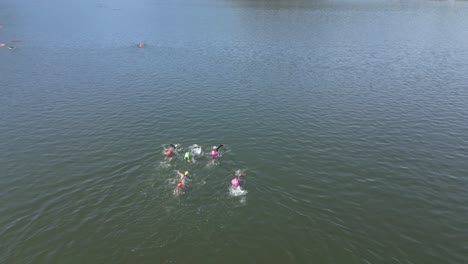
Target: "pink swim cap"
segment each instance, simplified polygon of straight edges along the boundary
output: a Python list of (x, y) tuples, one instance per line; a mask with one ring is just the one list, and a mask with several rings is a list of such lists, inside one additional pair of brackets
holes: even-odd
[(212, 150), (211, 153), (212, 157), (215, 158), (219, 155), (218, 154), (215, 150)]
[(231, 180), (231, 183), (233, 187), (238, 187), (239, 185), (238, 179), (236, 178), (235, 178)]

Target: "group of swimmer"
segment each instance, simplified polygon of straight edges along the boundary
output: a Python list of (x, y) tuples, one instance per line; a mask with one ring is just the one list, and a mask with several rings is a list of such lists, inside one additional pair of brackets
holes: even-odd
[[(165, 160), (171, 160), (176, 156), (183, 154), (183, 160), (189, 162), (193, 162), (195, 158), (201, 157), (203, 153), (201, 146), (195, 144), (190, 147), (184, 151), (179, 144), (168, 144), (171, 146), (165, 153)], [(241, 190), (241, 186), (245, 181), (244, 177), (244, 173), (239, 170), (235, 172), (235, 177), (231, 181), (231, 187), (235, 190)], [(176, 169), (176, 172), (180, 178), (177, 184), (177, 189), (182, 190), (186, 184), (187, 178), (189, 175), (189, 171), (186, 171), (183, 173)], [(217, 146), (213, 146), (211, 150), (211, 157), (213, 161), (217, 159), (221, 156), (219, 151), (224, 145), (222, 144)]]
[[(202, 149), (200, 145), (194, 144), (185, 151), (183, 155), (183, 159), (189, 162), (194, 158), (199, 158), (202, 154)], [(177, 154), (182, 152), (182, 150), (180, 146), (180, 144), (170, 144), (171, 148), (170, 148), (166, 151), (166, 155), (165, 159), (171, 159)], [(214, 159), (218, 158), (219, 154), (219, 149), (224, 146), (222, 143), (221, 145), (212, 147), (211, 156)]]
[[(16, 49), (16, 46), (8, 46), (4, 43), (0, 42), (0, 47), (4, 47), (7, 46), (7, 48), (11, 50)], [(15, 39), (11, 42), (16, 43), (20, 42), (18, 41), (20, 40)], [(4, 28), (4, 26), (2, 25), (0, 25), (0, 29)]]

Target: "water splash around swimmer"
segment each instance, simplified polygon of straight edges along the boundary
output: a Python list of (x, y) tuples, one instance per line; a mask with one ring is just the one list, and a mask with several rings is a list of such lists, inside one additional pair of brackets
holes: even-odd
[(229, 192), (230, 196), (234, 197), (243, 196), (247, 194), (248, 192), (247, 190), (243, 190), (240, 186), (235, 187), (231, 186), (229, 188)]

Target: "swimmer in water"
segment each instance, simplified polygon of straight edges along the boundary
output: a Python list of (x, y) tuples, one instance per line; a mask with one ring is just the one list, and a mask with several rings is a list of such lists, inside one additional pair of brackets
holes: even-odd
[(202, 150), (201, 146), (200, 146), (196, 144), (195, 144), (190, 147), (191, 151), (190, 149), (191, 155), (193, 157), (199, 157), (201, 155), (202, 151)]
[(165, 159), (171, 158), (174, 155), (174, 151), (176, 154), (179, 146), (180, 148), (180, 144), (170, 144), (171, 148), (166, 151), (166, 155)]
[(235, 172), (235, 179), (234, 177), (231, 181), (231, 185), (233, 189), (237, 189), (239, 190), (241, 189), (241, 185), (243, 185), (244, 181), (244, 174), (239, 170)]
[(177, 184), (177, 187), (178, 189), (182, 189), (184, 186), (186, 182), (187, 177), (189, 174), (188, 170), (187, 172), (186, 170), (185, 173), (182, 173), (178, 170), (176, 170), (177, 174), (180, 176), (180, 180)]
[(212, 148), (211, 155), (213, 159), (216, 159), (219, 155), (219, 153), (218, 152), (221, 147), (223, 147), (222, 143), (221, 145), (217, 146), (213, 146)]
[(188, 151), (186, 151), (184, 155), (184, 160), (188, 161), (189, 163), (190, 161), (190, 152)]

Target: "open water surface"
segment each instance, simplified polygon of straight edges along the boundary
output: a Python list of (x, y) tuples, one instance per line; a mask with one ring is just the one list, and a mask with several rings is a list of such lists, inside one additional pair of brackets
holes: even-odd
[[(0, 48), (0, 263), (348, 263), (468, 263), (468, 3), (463, 1), (327, 0), (294, 1), (230, 0), (138, 0), (106, 0), (60, 1), (0, 0), (0, 41), (17, 49)], [(224, 144), (222, 157), (214, 163), (208, 156), (189, 163), (177, 157), (170, 161), (163, 159), (168, 143), (179, 143), (184, 147), (199, 143), (207, 155), (212, 145)], [(243, 193), (229, 191), (229, 182), (239, 168), (247, 174)], [(190, 171), (190, 180), (182, 193), (175, 191), (178, 176), (174, 170)], [(140, 40), (146, 44), (144, 48), (136, 48)]]

